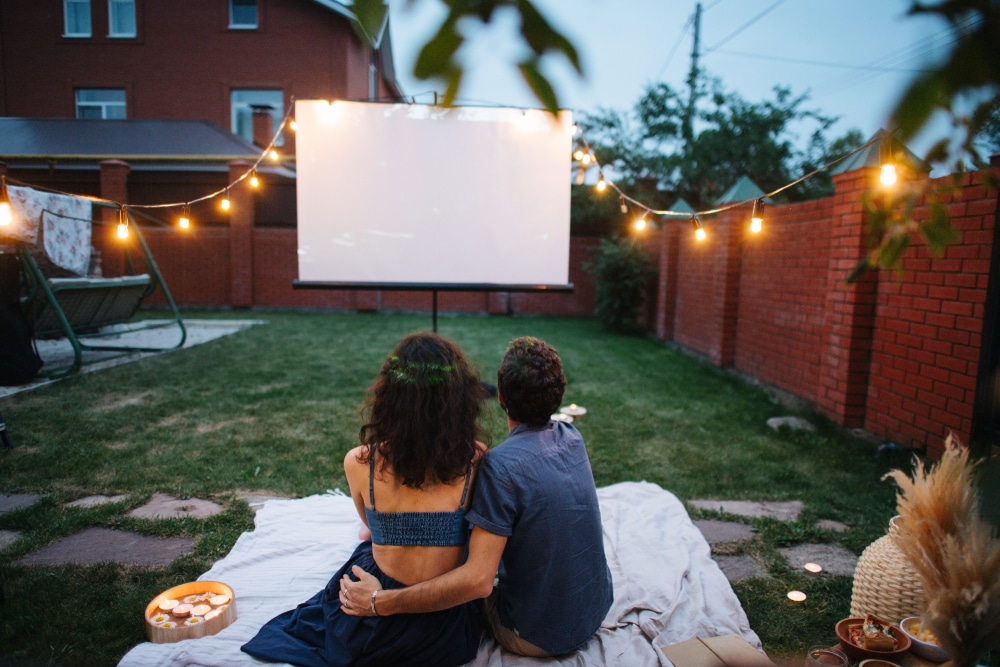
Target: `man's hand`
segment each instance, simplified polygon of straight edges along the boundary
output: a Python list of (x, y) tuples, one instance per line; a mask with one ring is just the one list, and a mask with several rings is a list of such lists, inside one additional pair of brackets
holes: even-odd
[(340, 589), (340, 599), (341, 607), (345, 613), (355, 616), (364, 617), (376, 616), (372, 609), (371, 599), (374, 592), (382, 589), (379, 580), (356, 565), (351, 568), (354, 575), (359, 581), (353, 581), (348, 573), (342, 577)]

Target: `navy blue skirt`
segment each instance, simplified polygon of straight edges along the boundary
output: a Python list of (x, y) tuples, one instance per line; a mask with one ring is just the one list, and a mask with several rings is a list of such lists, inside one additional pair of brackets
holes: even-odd
[(374, 562), (371, 541), (362, 543), (322, 591), (297, 607), (274, 618), (264, 625), (255, 637), (241, 647), (243, 651), (262, 660), (291, 663), (305, 667), (390, 666), (457, 666), (472, 661), (477, 654), (481, 632), (479, 602), (472, 602), (442, 611), (423, 614), (403, 614), (381, 617), (357, 617), (346, 614), (341, 610), (339, 600), (340, 580), (355, 564), (376, 577), (384, 589), (403, 588), (402, 584), (385, 575)]

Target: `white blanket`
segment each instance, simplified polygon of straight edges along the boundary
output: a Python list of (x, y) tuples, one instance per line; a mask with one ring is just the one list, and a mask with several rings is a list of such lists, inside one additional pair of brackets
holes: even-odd
[[(711, 558), (709, 546), (676, 496), (651, 483), (627, 482), (598, 489), (604, 528), (605, 546), (614, 582), (614, 602), (600, 630), (583, 648), (556, 661), (518, 657), (501, 650), (491, 638), (484, 639), (473, 665), (480, 667), (517, 667), (540, 664), (569, 666), (614, 665), (673, 667), (659, 648), (691, 638), (738, 634), (759, 649), (760, 643), (726, 577)], [(238, 619), (217, 635), (169, 644), (143, 643), (133, 648), (120, 662), (120, 667), (185, 666), (225, 667), (266, 664), (239, 651), (266, 621), (318, 592), (357, 546), (360, 522), (351, 499), (343, 495), (330, 494), (293, 500), (271, 500), (257, 513), (255, 531), (242, 534), (230, 553), (199, 579), (221, 581), (234, 588)]]

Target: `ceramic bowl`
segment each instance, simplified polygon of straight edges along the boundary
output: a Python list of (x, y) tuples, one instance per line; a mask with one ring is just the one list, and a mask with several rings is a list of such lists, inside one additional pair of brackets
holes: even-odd
[(897, 663), (884, 659), (879, 658), (875, 659), (869, 659), (863, 660), (859, 663), (859, 667), (901, 667)]
[(949, 654), (938, 644), (919, 639), (918, 635), (921, 629), (922, 617), (918, 616), (904, 618), (900, 623), (900, 627), (912, 642), (912, 652), (921, 657), (934, 662), (944, 662), (950, 659)]
[(897, 640), (896, 649), (891, 651), (879, 651), (864, 649), (851, 642), (848, 629), (850, 625), (863, 623), (864, 618), (858, 617), (849, 617), (838, 622), (836, 626), (836, 634), (842, 650), (851, 658), (856, 661), (871, 659), (879, 659), (892, 661), (910, 649), (911, 645), (911, 639), (895, 625), (889, 625), (893, 630)]

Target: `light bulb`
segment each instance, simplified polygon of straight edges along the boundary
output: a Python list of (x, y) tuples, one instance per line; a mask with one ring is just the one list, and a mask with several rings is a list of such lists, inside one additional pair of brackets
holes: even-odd
[(4, 201), (0, 203), (0, 226), (9, 226), (13, 220), (13, 214), (10, 202)]
[(894, 185), (897, 181), (897, 176), (895, 166), (891, 163), (882, 164), (880, 176), (880, 181), (883, 185), (888, 186)]
[(583, 155), (584, 155), (582, 150), (576, 150), (573, 154), (573, 156), (574, 160), (578, 161), (582, 161)]
[(635, 228), (640, 231), (644, 230), (646, 228), (647, 224), (645, 216), (640, 217), (635, 223)]
[(250, 185), (255, 188), (259, 186), (259, 180), (256, 173), (256, 170), (253, 170), (250, 180)]
[(223, 211), (229, 211), (231, 207), (231, 200), (229, 199), (228, 188), (226, 194), (220, 202), (220, 206)]
[(763, 212), (764, 206), (763, 201), (758, 199), (754, 203), (751, 218), (750, 231), (755, 234), (760, 232), (762, 230), (763, 218)]
[(279, 153), (274, 149), (271, 149), (270, 153), (269, 151), (269, 156), (272, 161), (278, 161), (280, 157)]
[(289, 127), (293, 132), (297, 131), (297, 123), (294, 118), (289, 121)]
[(758, 217), (751, 218), (750, 231), (753, 233), (759, 233), (762, 229), (763, 218)]
[(625, 199), (623, 195), (620, 195), (620, 207), (622, 214), (627, 213), (628, 209)]
[(595, 187), (598, 192), (603, 192), (606, 188), (606, 183), (604, 179), (603, 175), (601, 175)]
[(128, 230), (127, 226), (124, 222), (120, 222), (117, 227), (117, 237), (121, 239), (126, 239), (128, 236)]
[(580, 161), (584, 166), (589, 165), (592, 160), (592, 157), (590, 153), (584, 153)]
[(188, 229), (190, 226), (190, 210), (189, 206), (185, 206), (181, 215), (178, 221), (179, 227), (182, 229)]
[(704, 241), (707, 235), (704, 229), (699, 227), (696, 231), (695, 234), (697, 241)]

